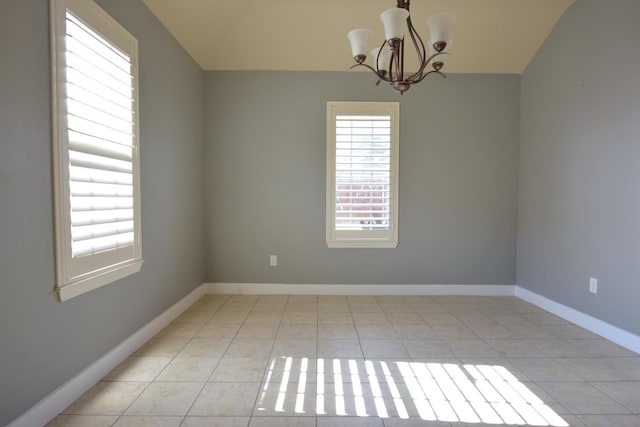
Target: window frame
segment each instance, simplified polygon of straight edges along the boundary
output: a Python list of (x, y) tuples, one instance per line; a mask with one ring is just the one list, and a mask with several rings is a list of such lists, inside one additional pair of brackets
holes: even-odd
[[(138, 44), (136, 38), (91, 0), (50, 0), (51, 77), (52, 81), (52, 144), (54, 223), (56, 266), (56, 278), (55, 291), (60, 301), (64, 301), (138, 272), (142, 264), (139, 159), (139, 133)], [(69, 125), (67, 115), (66, 60), (67, 12), (109, 43), (109, 48), (118, 50), (127, 55), (131, 65), (131, 133), (132, 137), (131, 162), (133, 213), (133, 244), (102, 251), (92, 249), (92, 253), (74, 257), (72, 253)]]
[[(400, 102), (361, 102), (327, 101), (327, 144), (326, 167), (326, 243), (329, 248), (395, 248), (398, 244), (398, 211), (399, 189), (399, 116)], [(389, 205), (389, 230), (336, 230), (336, 119), (338, 115), (366, 116), (371, 115), (388, 115), (390, 119), (390, 171), (391, 197)]]

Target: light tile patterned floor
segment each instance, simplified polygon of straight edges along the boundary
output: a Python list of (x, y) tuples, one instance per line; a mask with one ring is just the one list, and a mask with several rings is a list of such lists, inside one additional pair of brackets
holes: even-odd
[(280, 296), (206, 295), (47, 425), (52, 426), (169, 426), (248, 427), (287, 426), (334, 427), (489, 426), (509, 425), (598, 427), (613, 426), (640, 426), (640, 356), (620, 347), (514, 297), (422, 296)]

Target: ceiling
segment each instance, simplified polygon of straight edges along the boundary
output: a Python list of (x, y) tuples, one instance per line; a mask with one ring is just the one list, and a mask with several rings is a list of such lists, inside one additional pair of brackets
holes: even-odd
[[(346, 71), (353, 63), (346, 33), (355, 28), (368, 28), (374, 31), (374, 45), (382, 43), (383, 29), (378, 15), (384, 10), (395, 6), (395, 0), (142, 0), (204, 70), (271, 70)], [(574, 0), (414, 0), (411, 5), (411, 14), (414, 25), (423, 39), (428, 40), (427, 17), (435, 13), (450, 12), (458, 16), (449, 56), (443, 71), (455, 73), (494, 73), (521, 74), (565, 10), (572, 4)]]

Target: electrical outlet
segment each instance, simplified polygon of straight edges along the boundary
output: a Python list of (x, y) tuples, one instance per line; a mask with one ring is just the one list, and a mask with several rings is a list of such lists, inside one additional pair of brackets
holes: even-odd
[(597, 278), (595, 278), (591, 277), (589, 280), (589, 291), (592, 293), (597, 294), (598, 288), (598, 282)]
[(270, 266), (277, 266), (277, 255), (270, 255)]

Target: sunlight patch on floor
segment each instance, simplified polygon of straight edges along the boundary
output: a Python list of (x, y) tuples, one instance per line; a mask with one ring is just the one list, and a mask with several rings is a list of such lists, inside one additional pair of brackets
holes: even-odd
[[(299, 358), (282, 356), (271, 361), (258, 402), (257, 410), (300, 414), (391, 418), (419, 418), (426, 421), (461, 422), (475, 424), (542, 426), (565, 427), (570, 425), (503, 366), (493, 365), (418, 362), (393, 360), (327, 359)], [(268, 406), (275, 401), (273, 407)]]

